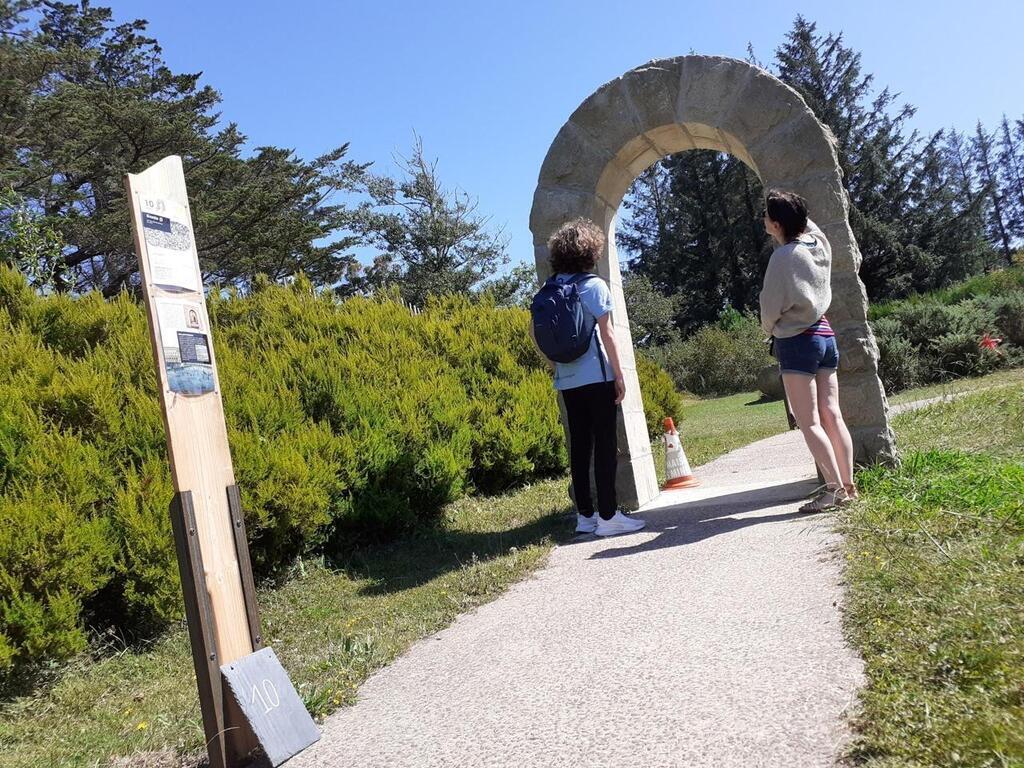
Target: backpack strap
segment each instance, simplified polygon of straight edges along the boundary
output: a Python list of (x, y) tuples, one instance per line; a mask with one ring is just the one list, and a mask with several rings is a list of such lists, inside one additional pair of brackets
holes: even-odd
[(605, 368), (603, 349), (598, 330), (597, 323), (595, 323), (593, 334), (593, 336), (597, 343), (598, 355), (600, 365), (602, 373), (602, 380), (607, 382), (607, 378), (606, 367)]
[[(595, 322), (591, 337), (595, 339), (598, 351), (598, 357), (602, 373), (602, 380), (607, 382), (607, 373), (604, 360), (603, 347), (598, 330), (598, 325), (595, 317)], [(565, 282), (568, 284), (579, 285), (592, 278), (601, 279), (599, 275), (592, 273), (576, 273)]]
[(596, 278), (600, 279), (599, 275), (592, 273), (577, 273), (565, 282), (577, 285), (591, 278)]

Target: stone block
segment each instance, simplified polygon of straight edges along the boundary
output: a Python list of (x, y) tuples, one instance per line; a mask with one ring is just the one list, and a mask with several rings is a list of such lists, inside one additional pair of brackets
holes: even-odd
[(851, 427), (850, 431), (854, 449), (854, 460), (859, 465), (866, 465), (881, 464), (887, 466), (897, 466), (899, 461), (894, 433), (887, 425), (874, 425), (862, 427)]
[(687, 130), (685, 125), (673, 123), (666, 125), (658, 126), (647, 131), (643, 136), (664, 156), (696, 148), (696, 144), (692, 135)]
[(886, 403), (880, 380), (875, 372), (867, 371), (850, 372), (841, 369), (839, 377), (840, 405), (844, 418), (851, 427), (887, 426)]
[(773, 400), (781, 400), (784, 395), (784, 387), (778, 365), (774, 364), (761, 368), (757, 375), (756, 382), (757, 389), (766, 397)]
[(851, 373), (866, 373), (873, 376), (877, 373), (878, 350), (873, 337), (869, 335), (866, 324), (844, 326), (837, 330), (837, 342), (840, 352), (840, 370)]
[(598, 207), (598, 201), (593, 194), (578, 189), (562, 187), (538, 187), (535, 193), (530, 219), (530, 228), (536, 242), (541, 241), (546, 243), (548, 237), (560, 226), (567, 221), (580, 216), (593, 218)]
[[(781, 180), (775, 185), (795, 192), (805, 198), (808, 204), (809, 216), (822, 228), (833, 247), (837, 244), (836, 240), (841, 233), (848, 216), (847, 196), (838, 172), (834, 168), (825, 174), (808, 176), (792, 180)], [(828, 224), (827, 229), (823, 222)]]
[[(855, 274), (845, 269), (837, 268), (833, 262), (831, 285), (833, 304), (837, 306), (835, 312), (830, 306), (829, 317), (833, 324), (856, 320), (862, 321), (866, 318), (867, 296), (863, 284)], [(840, 317), (840, 311), (845, 313), (845, 317)]]
[(607, 149), (591, 144), (573, 123), (566, 123), (559, 132), (549, 149), (541, 168), (538, 182), (540, 186), (572, 187), (589, 190), (595, 187), (605, 167), (614, 156)]
[(634, 154), (632, 145), (628, 145), (623, 154), (625, 156), (632, 155), (632, 159), (628, 161), (626, 168), (634, 179), (655, 163), (662, 159), (667, 154), (651, 146), (646, 134), (644, 134), (636, 140), (638, 144), (642, 145), (639, 154)]
[(676, 122), (676, 116), (684, 57), (656, 60), (623, 74), (622, 79), (625, 87), (635, 108), (639, 128), (644, 131)]
[(788, 121), (809, 111), (801, 96), (794, 90), (763, 70), (753, 68), (752, 74), (734, 94), (728, 109), (723, 114), (717, 125), (734, 136), (746, 146)]
[(627, 326), (623, 328), (616, 327), (616, 339), (619, 349), (620, 366), (624, 372), (628, 369), (635, 370), (636, 364), (635, 352), (633, 348), (630, 329)]
[(795, 186), (794, 182), (807, 178), (834, 173), (836, 168), (835, 154), (822, 125), (808, 112), (777, 126), (746, 145), (752, 159), (760, 171), (765, 188), (776, 187), (786, 188)]
[(569, 121), (579, 132), (588, 145), (608, 157), (615, 157), (623, 147), (643, 132), (635, 106), (621, 77), (604, 85), (581, 104), (571, 116)]
[(611, 160), (604, 168), (598, 180), (595, 188), (596, 196), (608, 209), (607, 214), (604, 218), (610, 223), (614, 216), (622, 199), (636, 177), (627, 167), (615, 160)]
[(616, 472), (616, 488), (619, 506), (624, 509), (635, 510), (647, 503), (657, 496), (658, 491), (652, 456), (648, 455), (634, 458), (626, 457), (618, 462)]
[(724, 142), (727, 148), (728, 153), (740, 160), (752, 170), (756, 173), (758, 173), (756, 166), (750, 156), (745, 144), (737, 137), (730, 132), (720, 128), (718, 132), (721, 138)]
[(736, 101), (746, 89), (754, 74), (754, 68), (742, 61), (723, 57), (703, 56), (686, 56), (682, 61), (680, 86), (675, 120), (680, 123), (698, 123), (714, 126), (722, 124), (734, 107)]
[(833, 270), (856, 275), (859, 270), (862, 258), (851, 228), (844, 218), (842, 222), (830, 224), (827, 229), (823, 226), (822, 228), (829, 240), (833, 255)]
[(534, 245), (535, 259), (535, 264), (538, 280), (538, 285), (551, 276), (550, 257), (550, 253), (546, 244)]

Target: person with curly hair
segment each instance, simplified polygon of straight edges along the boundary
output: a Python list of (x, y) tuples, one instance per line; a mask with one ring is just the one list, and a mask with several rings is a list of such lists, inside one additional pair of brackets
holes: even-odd
[(807, 445), (825, 481), (825, 486), (814, 499), (800, 508), (801, 513), (825, 511), (856, 498), (857, 491), (853, 478), (853, 451), (851, 437), (840, 409), (837, 370), (840, 358), (835, 335), (825, 314), (831, 303), (831, 246), (825, 235), (808, 217), (807, 205), (803, 198), (793, 193), (772, 189), (767, 194), (763, 222), (766, 231), (777, 244), (767, 267), (759, 300), (762, 329), (771, 337), (789, 403)]
[[(550, 266), (555, 280), (561, 285), (575, 282), (587, 327), (594, 328), (589, 346), (581, 357), (565, 363), (545, 359), (554, 372), (554, 386), (561, 394), (568, 423), (571, 475), (577, 512), (576, 532), (607, 536), (638, 531), (644, 527), (644, 521), (625, 514), (618, 508), (615, 484), (617, 461), (617, 407), (625, 397), (626, 389), (611, 319), (612, 301), (610, 289), (603, 279), (593, 274), (605, 244), (605, 236), (598, 226), (588, 219), (580, 218), (562, 225), (549, 239)], [(597, 495), (596, 515), (591, 492), (590, 469), (592, 458)], [(536, 338), (531, 324), (531, 337)]]

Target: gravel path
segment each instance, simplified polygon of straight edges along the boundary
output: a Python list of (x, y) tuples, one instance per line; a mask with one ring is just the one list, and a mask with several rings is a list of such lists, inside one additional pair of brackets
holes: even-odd
[(813, 463), (799, 433), (793, 431), (744, 447), (696, 470), (703, 486), (662, 495), (641, 513), (649, 527), (638, 534), (601, 540), (587, 535), (554, 550), (546, 567), (499, 599), (457, 619), (451, 627), (420, 642), (361, 686), (357, 705), (338, 711), (323, 724), (323, 740), (290, 762), (288, 768), (384, 766), (638, 766), (832, 766), (848, 734), (845, 718), (863, 681), (861, 659), (843, 640), (840, 621), (841, 563), (829, 515), (805, 516), (795, 510), (815, 485)]

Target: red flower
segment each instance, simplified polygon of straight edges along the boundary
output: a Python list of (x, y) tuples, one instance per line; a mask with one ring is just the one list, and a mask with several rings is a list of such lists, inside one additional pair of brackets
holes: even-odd
[(984, 349), (997, 350), (998, 346), (1002, 341), (1002, 339), (997, 337), (993, 337), (988, 333), (986, 332), (979, 342), (979, 347)]

